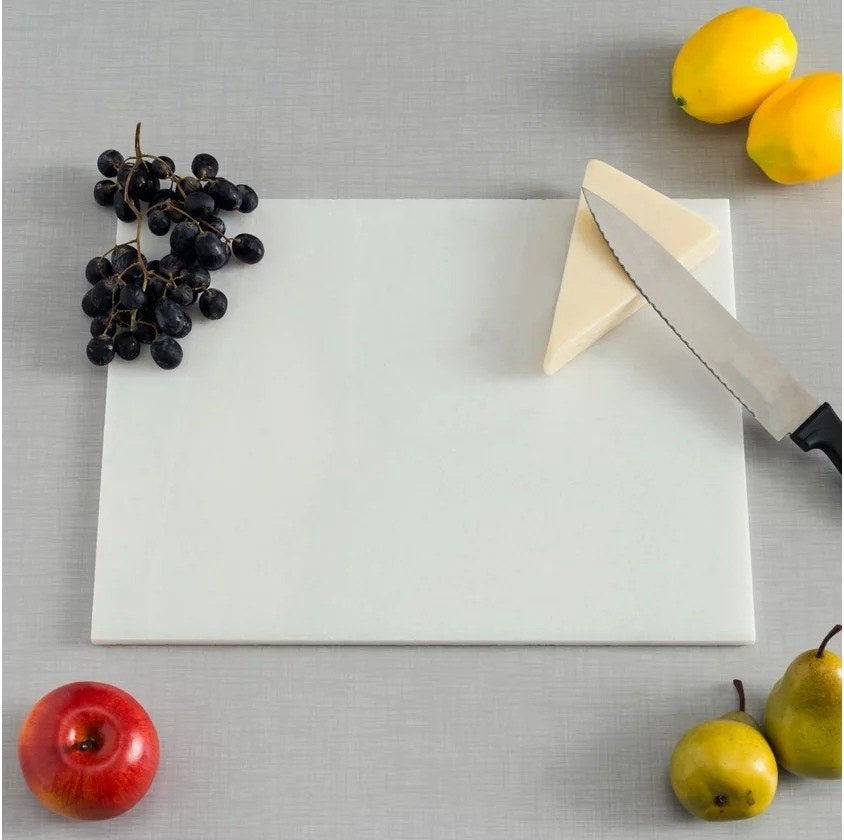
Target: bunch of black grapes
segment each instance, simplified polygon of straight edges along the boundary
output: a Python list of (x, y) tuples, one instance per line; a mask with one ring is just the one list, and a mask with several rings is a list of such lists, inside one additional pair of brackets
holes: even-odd
[[(211, 285), (211, 273), (225, 266), (232, 256), (252, 265), (264, 256), (264, 246), (258, 238), (247, 233), (226, 237), (226, 225), (220, 214), (224, 211), (252, 212), (258, 205), (258, 195), (249, 185), (237, 184), (218, 176), (218, 161), (206, 153), (197, 155), (191, 163), (192, 176), (178, 176), (172, 158), (140, 153), (140, 124), (135, 135), (135, 156), (126, 158), (113, 149), (102, 152), (97, 161), (98, 170), (105, 178), (94, 186), (94, 201), (103, 206), (112, 206), (119, 220), (136, 223), (136, 237), (89, 261), (84, 273), (91, 286), (82, 299), (82, 310), (92, 318), (87, 357), (94, 365), (107, 365), (117, 356), (128, 361), (139, 357), (142, 344), (149, 344), (151, 356), (158, 366), (169, 371), (179, 365), (184, 354), (179, 341), (188, 335), (192, 326), (191, 308), (195, 303), (204, 317), (215, 321), (225, 315), (228, 303), (224, 293)], [(140, 237), (144, 220), (150, 232), (161, 237), (169, 234), (170, 252), (159, 260), (147, 260), (140, 249)]]

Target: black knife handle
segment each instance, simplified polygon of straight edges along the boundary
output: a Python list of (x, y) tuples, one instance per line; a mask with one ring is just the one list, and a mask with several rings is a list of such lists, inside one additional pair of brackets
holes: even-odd
[(842, 440), (842, 427), (840, 419), (828, 403), (823, 403), (791, 436), (792, 440), (804, 451), (819, 449), (827, 455), (840, 474), (842, 470), (841, 448)]

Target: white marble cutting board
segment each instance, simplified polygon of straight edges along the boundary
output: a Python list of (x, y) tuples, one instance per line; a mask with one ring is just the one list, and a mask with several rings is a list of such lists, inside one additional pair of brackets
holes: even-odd
[[(91, 640), (98, 643), (751, 643), (755, 636), (740, 409), (647, 306), (550, 379), (541, 366), (576, 205), (575, 200), (265, 200), (251, 216), (228, 215), (229, 233), (253, 232), (265, 241), (268, 255), (257, 267), (232, 263), (212, 277), (230, 298), (226, 318), (211, 324), (196, 313), (180, 369), (161, 372), (145, 354), (133, 364), (117, 360), (109, 367)], [(694, 200), (685, 203), (720, 226), (722, 247), (697, 275), (729, 309), (735, 309), (728, 201)], [(147, 256), (163, 254), (167, 241), (147, 235)]]

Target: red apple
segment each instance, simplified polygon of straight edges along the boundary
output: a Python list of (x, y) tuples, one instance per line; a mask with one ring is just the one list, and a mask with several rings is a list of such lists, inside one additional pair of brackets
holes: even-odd
[(19, 735), (18, 753), (23, 776), (36, 798), (49, 809), (75, 819), (96, 820), (114, 817), (132, 808), (145, 795), (155, 775), (159, 760), (159, 745), (157, 733), (152, 721), (142, 706), (128, 693), (112, 685), (94, 682), (75, 682), (54, 689), (39, 700), (27, 715)]

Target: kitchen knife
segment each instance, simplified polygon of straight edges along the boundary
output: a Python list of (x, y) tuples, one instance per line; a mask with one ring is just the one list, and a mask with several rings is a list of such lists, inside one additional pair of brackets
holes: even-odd
[(593, 192), (583, 188), (584, 198), (601, 234), (621, 267), (643, 296), (690, 350), (775, 439), (782, 440), (787, 434), (804, 451), (820, 449), (841, 473), (841, 421), (831, 406), (816, 399), (781, 365), (758, 342), (670, 253), (613, 205)]

